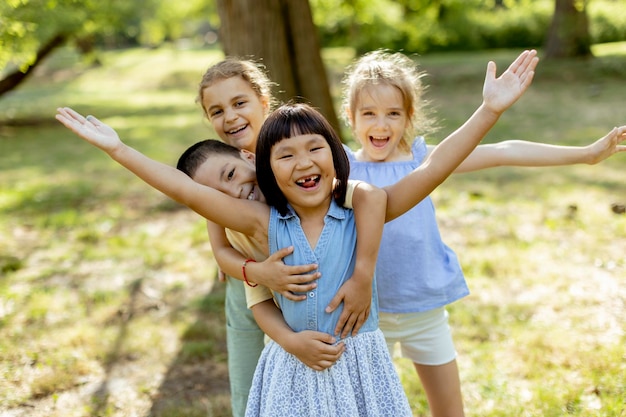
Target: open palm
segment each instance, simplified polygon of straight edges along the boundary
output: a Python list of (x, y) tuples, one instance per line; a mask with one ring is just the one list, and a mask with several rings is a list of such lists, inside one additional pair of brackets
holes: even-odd
[(538, 63), (537, 52), (533, 50), (522, 52), (500, 77), (496, 78), (496, 65), (492, 60), (488, 64), (483, 90), (483, 99), (485, 104), (493, 111), (497, 113), (501, 113), (510, 107), (525, 91), (531, 83), (534, 76), (534, 71)]
[(107, 125), (101, 122), (96, 118), (92, 116), (83, 117), (81, 114), (68, 107), (58, 108), (55, 118), (74, 133), (88, 142), (109, 153), (115, 150), (122, 143), (118, 135), (114, 129)]

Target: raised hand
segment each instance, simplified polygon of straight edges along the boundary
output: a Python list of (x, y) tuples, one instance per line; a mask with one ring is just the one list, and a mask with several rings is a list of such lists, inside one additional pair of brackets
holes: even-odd
[(517, 58), (500, 77), (496, 78), (496, 65), (492, 60), (488, 64), (483, 90), (483, 102), (490, 110), (496, 113), (502, 113), (518, 100), (531, 83), (534, 76), (534, 71), (538, 62), (537, 53), (535, 50), (526, 50), (520, 54)]
[(626, 145), (619, 145), (626, 140), (626, 125), (613, 128), (608, 134), (587, 146), (589, 158), (587, 162), (589, 164), (596, 164), (606, 159), (616, 153), (626, 151)]
[(56, 119), (66, 127), (77, 135), (93, 145), (103, 150), (108, 153), (115, 151), (122, 143), (118, 135), (114, 129), (107, 125), (101, 122), (96, 118), (92, 116), (85, 117), (68, 107), (57, 108)]

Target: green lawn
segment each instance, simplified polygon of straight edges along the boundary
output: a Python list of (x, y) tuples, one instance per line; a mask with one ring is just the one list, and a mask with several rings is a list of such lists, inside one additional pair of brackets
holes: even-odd
[[(202, 218), (157, 193), (54, 121), (55, 107), (69, 106), (111, 124), (127, 142), (153, 158), (172, 164), (189, 144), (214, 135), (195, 100), (197, 85), (205, 68), (223, 57), (218, 50), (155, 49), (102, 52), (99, 66), (85, 66), (70, 50), (61, 50), (23, 86), (0, 101), (0, 416), (229, 416), (222, 284), (215, 281), (215, 267)], [(612, 204), (626, 204), (626, 153), (599, 164), (543, 169), (503, 168), (452, 177), (433, 194), (444, 240), (459, 254), (472, 294), (449, 307), (468, 416), (620, 416), (626, 409), (626, 346), (624, 319), (626, 311), (626, 215), (613, 213)], [(626, 43), (596, 46), (596, 61), (540, 62), (533, 86), (503, 117), (485, 140), (523, 139), (573, 145), (586, 145), (626, 121)], [(495, 51), (467, 54), (437, 54), (417, 58), (427, 72), (428, 95), (442, 127), (427, 140), (435, 144), (463, 122), (479, 104), (487, 59), (496, 60), (500, 74), (519, 51)], [(428, 416), (425, 398), (411, 364), (397, 358), (398, 368), (416, 416)], [(353, 52), (349, 49), (324, 50), (334, 93)]]

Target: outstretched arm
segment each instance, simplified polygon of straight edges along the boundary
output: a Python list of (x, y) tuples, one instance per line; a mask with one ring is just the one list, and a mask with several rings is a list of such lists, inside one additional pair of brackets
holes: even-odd
[(464, 160), (454, 172), (459, 173), (470, 172), (493, 167), (504, 166), (539, 167), (556, 166), (578, 164), (597, 164), (617, 153), (626, 151), (626, 145), (620, 144), (626, 140), (626, 125), (614, 128), (603, 137), (586, 146), (563, 146), (519, 140), (508, 140), (497, 143), (480, 145)]
[(84, 117), (70, 108), (59, 108), (56, 119), (84, 140), (106, 152), (110, 157), (156, 189), (178, 202), (187, 206), (209, 220), (251, 236), (256, 236), (259, 241), (267, 240), (267, 224), (269, 216), (269, 207), (262, 203), (234, 198), (212, 188), (199, 184), (183, 173), (175, 168), (151, 159), (123, 143), (113, 129), (92, 116)]
[(386, 221), (392, 220), (410, 209), (428, 195), (452, 173), (458, 166), (474, 149), (499, 118), (503, 112), (518, 100), (531, 83), (538, 60), (535, 50), (523, 52), (500, 77), (496, 78), (496, 66), (493, 61), (488, 63), (485, 81), (483, 88), (483, 102), (471, 117), (459, 128), (438, 145), (421, 166), (395, 184), (384, 188), (388, 194), (388, 200)]

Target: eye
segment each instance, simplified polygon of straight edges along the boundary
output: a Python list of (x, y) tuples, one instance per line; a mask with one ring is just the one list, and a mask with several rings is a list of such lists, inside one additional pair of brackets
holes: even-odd
[(228, 180), (232, 180), (233, 176), (234, 178), (235, 169), (232, 169), (229, 173), (228, 171), (227, 178)]
[(399, 111), (393, 111), (389, 112), (389, 114), (391, 117), (399, 117), (403, 114)]
[(222, 112), (222, 110), (220, 109), (216, 110), (214, 110), (210, 112), (209, 117), (212, 118), (219, 116)]
[(361, 115), (366, 116), (373, 116), (375, 112), (368, 110), (361, 113), (363, 114)]
[(247, 102), (248, 101), (241, 100), (236, 102), (235, 103), (235, 107), (240, 107), (244, 106)]

